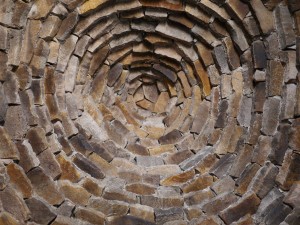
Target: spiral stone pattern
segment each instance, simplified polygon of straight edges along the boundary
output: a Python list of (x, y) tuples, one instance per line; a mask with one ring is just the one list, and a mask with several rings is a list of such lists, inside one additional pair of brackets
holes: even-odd
[(219, 225), (223, 224), (246, 225), (300, 225), (300, 4), (299, 0), (121, 0), (2, 0), (0, 7), (0, 225), (28, 224), (75, 225), (95, 224), (100, 225)]

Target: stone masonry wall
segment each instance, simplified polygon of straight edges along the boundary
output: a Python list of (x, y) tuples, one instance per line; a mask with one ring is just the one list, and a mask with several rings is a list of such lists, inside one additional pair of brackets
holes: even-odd
[(0, 7), (0, 225), (28, 224), (75, 225), (95, 224), (100, 225), (207, 225), (226, 224), (241, 225), (300, 225), (300, 4), (299, 0), (203, 0), (194, 1), (160, 0), (1, 0)]

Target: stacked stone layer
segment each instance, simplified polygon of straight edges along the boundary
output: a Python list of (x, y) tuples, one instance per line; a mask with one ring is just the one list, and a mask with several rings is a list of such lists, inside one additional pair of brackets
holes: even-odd
[(0, 224), (163, 224), (167, 225), (224, 224), (300, 224), (300, 87), (299, 83), (300, 53), (300, 5), (298, 0), (208, 0), (190, 1), (168, 0), (164, 1), (136, 0), (124, 1), (102, 0), (4, 0), (0, 8)]

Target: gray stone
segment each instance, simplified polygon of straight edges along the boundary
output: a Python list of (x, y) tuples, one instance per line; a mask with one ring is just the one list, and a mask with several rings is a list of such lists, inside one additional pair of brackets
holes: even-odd
[(5, 127), (8, 133), (11, 137), (12, 138), (17, 140), (21, 140), (24, 136), (26, 132), (28, 124), (27, 123), (23, 110), (21, 106), (12, 106), (8, 107), (5, 119), (4, 127)]
[(184, 215), (183, 209), (179, 208), (170, 208), (168, 209), (155, 209), (154, 211), (155, 213), (156, 223), (160, 225), (165, 223), (169, 221), (183, 219), (183, 215)]
[(263, 109), (263, 117), (262, 128), (261, 130), (264, 134), (269, 135), (274, 135), (276, 131), (279, 121), (280, 108), (281, 104), (281, 100), (279, 97), (275, 96), (276, 97), (269, 97), (265, 102)]
[(226, 48), (222, 45), (219, 45), (214, 48), (213, 55), (215, 59), (217, 67), (221, 74), (226, 74), (230, 73), (230, 71), (227, 59), (227, 55), (225, 49)]
[(258, 40), (252, 43), (252, 52), (254, 64), (254, 68), (257, 69), (263, 69), (267, 67), (267, 59), (264, 44), (262, 41)]
[(252, 98), (249, 98), (245, 96), (243, 96), (241, 102), (240, 110), (238, 115), (237, 120), (241, 126), (248, 127), (250, 126), (251, 119), (252, 103)]

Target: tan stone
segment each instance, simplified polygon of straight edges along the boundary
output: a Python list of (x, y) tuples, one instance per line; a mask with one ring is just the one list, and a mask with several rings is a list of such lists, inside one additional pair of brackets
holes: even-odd
[(85, 190), (85, 189), (78, 185), (75, 185), (71, 183), (68, 181), (59, 181), (60, 191), (64, 194), (66, 198), (70, 199), (73, 203), (83, 206), (86, 206), (88, 203), (91, 194)]
[(95, 196), (101, 196), (104, 188), (104, 185), (102, 185), (98, 183), (97, 182), (97, 181), (91, 178), (85, 178), (82, 183), (82, 187), (84, 187), (87, 191)]
[(213, 192), (208, 188), (206, 189), (194, 192), (191, 192), (185, 195), (184, 196), (184, 201), (188, 206), (201, 204), (202, 203), (213, 198), (215, 196)]
[(52, 179), (44, 173), (44, 171), (39, 167), (37, 167), (27, 173), (27, 175), (31, 182), (33, 187), (33, 189), (38, 195), (44, 199), (49, 203), (52, 205), (59, 205), (64, 199), (62, 193), (61, 194)]
[(210, 81), (209, 80), (208, 75), (204, 68), (203, 69), (202, 63), (198, 60), (192, 63), (194, 63), (194, 64), (197, 76), (198, 76), (202, 83), (203, 92), (205, 96), (206, 96), (210, 95), (211, 91)]
[(158, 155), (168, 152), (172, 152), (176, 151), (176, 149), (174, 145), (172, 144), (167, 144), (165, 145), (164, 145), (149, 147), (148, 150), (151, 156), (152, 155)]
[(19, 225), (19, 221), (14, 218), (10, 213), (3, 211), (5, 212), (1, 212), (0, 215), (0, 224), (5, 225)]
[(56, 157), (57, 161), (59, 164), (62, 172), (60, 177), (58, 178), (61, 180), (70, 180), (70, 181), (75, 183), (79, 181), (81, 178), (82, 177), (78, 170), (74, 167), (72, 163), (68, 160), (66, 158), (63, 154), (58, 154)]
[(146, 220), (152, 222), (154, 222), (155, 218), (154, 217), (154, 211), (152, 207), (147, 206), (138, 204), (135, 204), (130, 206), (130, 215)]
[(213, 183), (213, 177), (207, 174), (203, 175), (202, 175), (196, 178), (190, 182), (184, 185), (182, 189), (184, 193), (194, 192), (197, 191), (202, 190), (212, 185)]
[(10, 182), (12, 183), (12, 187), (22, 193), (23, 198), (30, 198), (32, 194), (32, 186), (29, 179), (28, 179), (23, 170), (21, 167), (14, 163), (12, 163), (7, 166), (7, 172), (10, 178)]
[(185, 172), (169, 177), (166, 178), (160, 182), (161, 185), (166, 186), (172, 186), (181, 185), (181, 184), (186, 182), (194, 177), (195, 173), (194, 169), (189, 171)]
[(147, 184), (134, 183), (126, 185), (125, 189), (130, 192), (132, 192), (136, 194), (143, 195), (151, 195), (155, 193), (156, 189), (156, 188), (157, 187), (153, 186)]
[(19, 159), (19, 156), (18, 151), (16, 146), (11, 139), (10, 135), (8, 134), (6, 129), (4, 127), (0, 126), (0, 158), (3, 159), (9, 158), (12, 159)]
[(105, 215), (102, 213), (96, 210), (88, 208), (79, 207), (75, 209), (74, 215), (75, 213), (75, 218), (82, 219), (80, 220), (86, 221), (92, 224), (103, 225), (105, 224)]
[(98, 167), (108, 176), (117, 176), (117, 168), (109, 163), (97, 154), (93, 153), (88, 158)]

